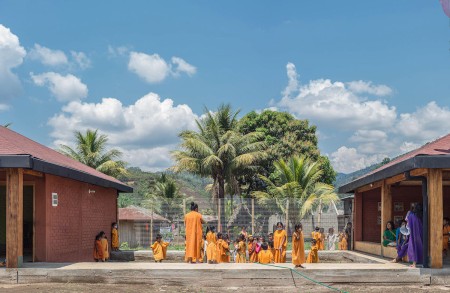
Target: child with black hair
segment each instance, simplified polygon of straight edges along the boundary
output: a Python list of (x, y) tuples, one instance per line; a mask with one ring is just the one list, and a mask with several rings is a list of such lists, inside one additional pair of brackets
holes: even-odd
[(106, 237), (106, 233), (103, 231), (102, 230), (99, 234), (101, 238), (101, 242), (103, 253), (103, 257), (104, 261), (107, 261), (109, 258), (109, 252), (108, 241)]
[(318, 248), (317, 241), (316, 239), (312, 239), (311, 242), (311, 246), (310, 251), (308, 255), (306, 263), (318, 263), (319, 261), (318, 252)]
[(151, 246), (153, 253), (153, 255), (155, 262), (162, 262), (162, 260), (166, 259), (166, 256), (167, 248), (169, 244), (169, 242), (166, 242), (162, 241), (162, 235), (157, 233), (156, 240), (152, 246)]
[(112, 251), (119, 251), (119, 239), (118, 226), (116, 222), (114, 222), (112, 223), (111, 238), (111, 243)]
[(217, 256), (217, 263), (228, 262), (229, 262), (229, 247), (228, 243), (226, 239), (226, 234), (221, 234), (223, 233), (219, 232), (217, 234), (217, 240), (216, 244), (217, 250), (216, 254)]
[(245, 240), (245, 235), (241, 234), (239, 235), (239, 239), (237, 239), (236, 252), (235, 262), (238, 263), (246, 263), (246, 254), (247, 246)]
[(266, 264), (273, 263), (274, 261), (274, 257), (272, 253), (268, 248), (268, 244), (264, 242), (261, 246), (261, 250), (258, 255), (258, 262), (262, 264)]
[(103, 249), (101, 243), (101, 238), (102, 238), (100, 234), (96, 235), (94, 244), (93, 257), (96, 262), (104, 262), (104, 258)]
[(292, 236), (292, 262), (295, 266), (296, 268), (299, 267), (303, 268), (302, 264), (305, 262), (304, 240), (303, 235), (302, 228), (302, 224), (300, 223), (296, 225), (295, 226), (295, 230)]

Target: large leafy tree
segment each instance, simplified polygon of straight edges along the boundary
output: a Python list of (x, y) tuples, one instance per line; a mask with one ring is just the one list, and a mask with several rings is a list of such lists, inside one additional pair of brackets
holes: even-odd
[(288, 113), (269, 110), (266, 110), (260, 113), (253, 111), (244, 116), (239, 122), (238, 129), (244, 134), (257, 131), (264, 133), (264, 137), (265, 141), (269, 147), (267, 158), (262, 162), (268, 176), (272, 178), (276, 169), (274, 163), (278, 160), (287, 158), (297, 155), (304, 155), (320, 163), (322, 167), (322, 172), (321, 181), (330, 184), (335, 180), (335, 173), (327, 157), (320, 154), (316, 132), (316, 127), (309, 124), (308, 120), (300, 120)]
[(318, 208), (321, 210), (324, 206), (329, 205), (339, 200), (338, 196), (334, 191), (334, 186), (321, 182), (322, 173), (321, 164), (304, 156), (292, 156), (288, 162), (281, 159), (274, 163), (275, 171), (275, 180), (262, 175), (259, 177), (267, 184), (266, 191), (253, 191), (253, 195), (258, 199), (261, 204), (271, 204), (275, 203), (282, 212), (284, 214), (288, 213), (290, 223), (294, 224), (298, 222), (307, 214)]
[(110, 176), (117, 177), (126, 174), (125, 162), (120, 160), (122, 153), (116, 149), (107, 149), (107, 143), (108, 139), (106, 135), (100, 135), (97, 130), (92, 130), (88, 129), (85, 133), (79, 131), (75, 131), (76, 145), (74, 149), (66, 145), (60, 145), (59, 151), (65, 155)]
[[(173, 155), (176, 165), (172, 168), (176, 172), (185, 171), (205, 177), (209, 177), (213, 179), (213, 183), (211, 187), (212, 192), (215, 199), (224, 199), (226, 192), (225, 186), (229, 194), (240, 194), (240, 190), (239, 179), (243, 176), (248, 176), (248, 174), (257, 172), (260, 162), (266, 157), (266, 144), (263, 140), (263, 135), (259, 132), (250, 132), (243, 134), (237, 130), (237, 126), (238, 122), (237, 117), (239, 111), (233, 111), (230, 105), (221, 105), (216, 112), (212, 112), (207, 109), (204, 114), (204, 118), (196, 121), (197, 125), (197, 131), (184, 131), (180, 134), (181, 140), (181, 150), (173, 151)], [(221, 206), (221, 224), (224, 225), (224, 203)]]

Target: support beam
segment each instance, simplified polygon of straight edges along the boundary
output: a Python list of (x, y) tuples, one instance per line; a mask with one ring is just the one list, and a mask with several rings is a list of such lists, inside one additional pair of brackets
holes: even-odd
[(362, 193), (373, 189), (381, 187), (383, 183), (383, 180), (381, 180), (361, 187), (356, 190), (356, 192)]
[(6, 245), (6, 260), (8, 268), (16, 268), (21, 267), (23, 259), (23, 170), (19, 168), (6, 169)]
[(40, 172), (28, 169), (23, 169), (23, 174), (29, 175), (42, 178), (45, 175), (41, 172)]
[(429, 239), (430, 247), (429, 245), (430, 265), (431, 268), (442, 268), (443, 264), (442, 254), (443, 244), (443, 235), (442, 231), (443, 223), (443, 194), (442, 173), (442, 169), (429, 169), (428, 176), (429, 218), (429, 222), (433, 227), (433, 229), (429, 229)]
[[(381, 187), (381, 240), (382, 242), (384, 232), (385, 231), (387, 222), (392, 220), (392, 199), (391, 186), (386, 183), (386, 181), (384, 181), (382, 186)], [(384, 254), (383, 248), (385, 247), (382, 247), (383, 256)]]

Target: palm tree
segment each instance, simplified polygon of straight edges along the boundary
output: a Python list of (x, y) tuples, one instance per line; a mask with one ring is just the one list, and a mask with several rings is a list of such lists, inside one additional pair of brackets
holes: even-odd
[[(196, 120), (198, 131), (185, 131), (181, 132), (180, 136), (182, 140), (181, 145), (181, 149), (172, 153), (176, 164), (172, 169), (176, 172), (185, 171), (205, 177), (209, 177), (213, 179), (213, 183), (211, 187), (214, 200), (224, 199), (227, 187), (229, 195), (240, 194), (239, 177), (243, 176), (249, 172), (255, 172), (259, 167), (258, 163), (266, 156), (266, 146), (264, 142), (262, 133), (254, 132), (243, 135), (237, 130), (237, 116), (239, 111), (233, 112), (230, 105), (221, 105), (214, 114), (206, 108), (204, 118)], [(221, 219), (221, 226), (225, 225), (225, 215), (224, 204), (222, 204), (220, 209)]]
[(260, 178), (268, 185), (266, 191), (256, 191), (252, 194), (258, 199), (261, 204), (270, 204), (275, 203), (279, 210), (284, 214), (288, 213), (289, 222), (294, 223), (300, 221), (306, 214), (311, 212), (318, 207), (320, 212), (323, 205), (329, 205), (339, 200), (333, 186), (320, 182), (322, 172), (320, 164), (311, 160), (304, 156), (295, 156), (290, 158), (288, 162), (281, 160), (276, 161), (274, 164), (278, 178), (272, 180), (260, 174)]
[(119, 150), (115, 149), (106, 150), (106, 146), (108, 139), (106, 135), (99, 135), (97, 130), (94, 131), (89, 129), (84, 134), (79, 131), (75, 131), (76, 143), (76, 148), (74, 149), (66, 145), (60, 145), (59, 152), (101, 172), (114, 177), (117, 177), (121, 175), (126, 175), (125, 162), (119, 160), (122, 154)]

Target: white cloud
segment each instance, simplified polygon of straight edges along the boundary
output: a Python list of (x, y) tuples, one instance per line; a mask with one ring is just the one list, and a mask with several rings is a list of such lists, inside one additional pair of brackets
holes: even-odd
[(71, 51), (71, 53), (72, 57), (77, 65), (83, 70), (88, 68), (91, 67), (91, 60), (87, 57), (85, 53), (81, 52)]
[(359, 94), (365, 93), (377, 96), (386, 96), (392, 94), (392, 89), (389, 87), (385, 85), (373, 85), (371, 81), (367, 82), (360, 80), (359, 81), (355, 81), (347, 82), (348, 89), (354, 93)]
[(195, 120), (199, 117), (194, 114), (188, 105), (175, 105), (171, 99), (162, 100), (156, 93), (149, 93), (141, 98), (131, 105), (124, 105), (116, 98), (103, 98), (100, 103), (85, 103), (78, 101), (72, 102), (62, 108), (62, 112), (49, 119), (49, 124), (53, 129), (51, 135), (55, 140), (55, 144), (61, 143), (70, 144), (73, 140), (73, 131), (78, 130), (83, 131), (87, 129), (98, 129), (102, 133), (108, 135), (110, 145), (121, 149), (124, 153), (124, 159), (134, 166), (138, 166), (149, 170), (164, 169), (170, 166), (172, 162), (169, 153), (179, 142), (178, 133), (184, 129), (195, 129)]
[(170, 68), (166, 61), (157, 54), (150, 55), (143, 53), (135, 52), (131, 52), (129, 61), (128, 65), (128, 69), (136, 74), (141, 78), (147, 82), (152, 83), (158, 83), (162, 81), (167, 77), (170, 72)]
[(68, 65), (69, 63), (68, 59), (66, 55), (63, 51), (59, 50), (53, 50), (35, 43), (34, 48), (32, 48), (29, 53), (28, 57), (33, 60), (36, 60), (47, 66), (53, 66)]
[(26, 54), (26, 50), (21, 46), (18, 37), (10, 31), (10, 29), (0, 24), (0, 106), (0, 111), (5, 110), (9, 108), (8, 104), (11, 99), (18, 96), (21, 91), (21, 84), (16, 74), (15, 75), (11, 70), (21, 65)]
[(173, 70), (173, 74), (176, 76), (177, 76), (181, 73), (185, 73), (189, 76), (191, 76), (195, 74), (197, 70), (196, 67), (188, 63), (184, 60), (182, 58), (176, 57), (172, 57), (171, 62), (175, 65)]
[(365, 82), (361, 81), (346, 83), (324, 79), (313, 80), (303, 86), (298, 85), (296, 69), (292, 63), (288, 63), (287, 70), (289, 80), (288, 85), (282, 93), (283, 97), (278, 104), (281, 108), (287, 109), (301, 118), (311, 119), (315, 123), (319, 125), (332, 126), (337, 128), (350, 130), (371, 129), (375, 123), (378, 128), (387, 128), (391, 126), (395, 120), (397, 115), (395, 107), (389, 107), (385, 101), (375, 99), (369, 100), (359, 95), (362, 93), (376, 93), (376, 95), (387, 94), (390, 89), (385, 85), (378, 86), (374, 85), (370, 82)]
[(58, 101), (62, 102), (66, 102), (70, 101), (79, 100), (87, 97), (88, 89), (86, 85), (77, 77), (71, 74), (63, 75), (53, 72), (48, 72), (40, 74), (35, 75), (32, 73), (30, 73), (32, 79), (35, 84), (39, 86), (47, 86), (52, 94), (55, 96)]
[(108, 56), (111, 58), (119, 57), (120, 56), (126, 56), (130, 50), (131, 49), (126, 46), (120, 46), (116, 47), (109, 45), (108, 48)]
[(196, 73), (196, 67), (188, 63), (181, 58), (172, 56), (171, 63), (166, 62), (163, 58), (156, 54), (151, 55), (139, 52), (132, 51), (129, 56), (128, 69), (132, 72), (136, 74), (145, 81), (149, 83), (159, 83), (166, 79), (169, 76), (178, 76), (182, 73), (186, 73), (189, 77)]
[(298, 80), (298, 75), (294, 64), (288, 63), (286, 67), (288, 79), (288, 84), (282, 93), (282, 99), (269, 105), (276, 105), (283, 110), (287, 110), (301, 119), (309, 119), (319, 127), (321, 138), (326, 137), (327, 141), (341, 146), (331, 154), (331, 161), (335, 169), (340, 172), (351, 172), (381, 161), (385, 157), (392, 158), (417, 148), (426, 143), (449, 133), (450, 109), (446, 107), (441, 107), (435, 102), (431, 102), (411, 113), (397, 113), (397, 109), (386, 101), (379, 98), (393, 94), (393, 89), (386, 85), (377, 85), (370, 81), (361, 80), (345, 82), (322, 79), (312, 80), (301, 86)]
[(396, 126), (397, 132), (406, 138), (413, 141), (420, 141), (422, 142), (434, 139), (449, 133), (449, 129), (448, 124), (450, 120), (450, 109), (446, 107), (440, 107), (436, 102), (432, 101), (422, 108), (418, 108), (415, 112), (401, 114), (399, 121)]
[(330, 160), (334, 168), (337, 172), (350, 173), (356, 170), (362, 169), (373, 164), (380, 162), (384, 158), (388, 156), (384, 154), (380, 154), (368, 155), (361, 154), (354, 148), (349, 148), (345, 146), (342, 146), (330, 155)]

